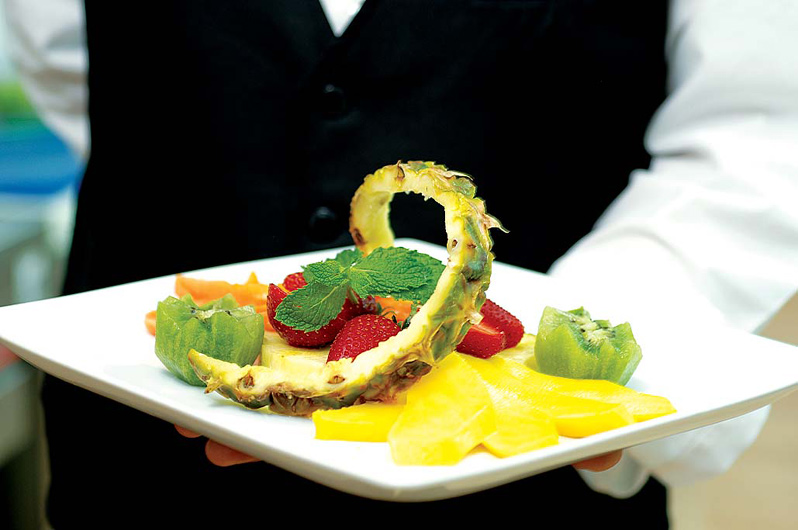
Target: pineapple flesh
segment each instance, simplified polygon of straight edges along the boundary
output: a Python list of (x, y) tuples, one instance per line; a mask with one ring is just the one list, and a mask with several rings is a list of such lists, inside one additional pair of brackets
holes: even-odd
[(355, 244), (365, 255), (377, 248), (393, 246), (394, 237), (389, 218), (391, 201), (395, 193), (417, 193), (440, 204), (444, 208), (447, 239), (448, 261), (433, 294), (414, 316), (409, 326), (393, 337), (354, 358), (320, 364), (317, 369), (299, 370), (268, 361), (254, 366), (242, 366), (214, 359), (194, 350), (188, 354), (197, 376), (206, 384), (206, 392), (217, 391), (228, 398), (251, 408), (269, 407), (274, 412), (291, 415), (308, 416), (317, 409), (333, 409), (369, 401), (391, 401), (455, 349), (471, 325), (481, 321), (480, 309), (485, 300), (485, 292), (489, 285), (493, 258), (490, 228), (503, 229), (499, 221), (486, 213), (483, 201), (475, 196), (476, 189), (469, 176), (431, 162), (402, 162), (382, 168), (367, 176), (352, 198), (350, 216), (350, 230)]

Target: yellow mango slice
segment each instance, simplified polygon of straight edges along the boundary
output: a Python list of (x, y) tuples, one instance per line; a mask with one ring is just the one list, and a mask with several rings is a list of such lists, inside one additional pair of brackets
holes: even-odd
[(554, 393), (541, 398), (539, 406), (553, 415), (559, 433), (564, 436), (575, 438), (580, 438), (611, 430), (635, 423), (631, 414), (624, 405), (605, 403), (599, 401), (573, 397)]
[(489, 360), (501, 370), (512, 375), (534, 388), (551, 391), (574, 397), (592, 399), (608, 403), (622, 404), (629, 410), (635, 421), (639, 422), (676, 412), (676, 410), (668, 399), (664, 397), (642, 393), (618, 384), (604, 380), (575, 379), (548, 375), (536, 371), (523, 364), (502, 358), (494, 357)]
[(412, 387), (407, 393), (405, 406), (388, 434), (388, 440), (394, 462), (400, 465), (454, 465), (496, 430), (496, 420), (489, 393), (478, 373), (458, 355), (450, 354)]
[[(478, 364), (481, 368), (481, 373), (490, 373), (490, 377), (498, 380), (503, 377), (517, 380), (523, 384), (519, 388), (514, 390), (523, 394), (523, 399), (534, 408), (553, 417), (559, 435), (577, 438), (603, 432), (634, 423), (634, 419), (629, 411), (621, 404), (607, 403), (596, 400), (570, 396), (562, 394), (537, 386), (530, 385), (506, 372), (501, 371), (493, 360), (478, 363), (479, 359), (470, 358), (465, 361), (474, 366)], [(512, 361), (507, 361), (503, 359), (502, 362), (517, 364)]]
[(316, 438), (326, 440), (362, 441), (369, 442), (387, 442), (388, 433), (405, 406), (401, 404), (371, 402), (338, 409), (313, 411), (312, 420), (316, 430)]
[(496, 430), (484, 440), (483, 445), (493, 454), (500, 457), (506, 457), (559, 443), (559, 437), (553, 417), (540, 410), (534, 398), (530, 399), (529, 389), (517, 379), (498, 370), (486, 360), (464, 355), (463, 359), (477, 371), (485, 383), (491, 398), (496, 417)]

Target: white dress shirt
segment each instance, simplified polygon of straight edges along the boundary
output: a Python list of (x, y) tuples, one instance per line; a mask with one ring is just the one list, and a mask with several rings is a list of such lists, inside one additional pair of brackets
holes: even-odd
[[(651, 166), (632, 173), (629, 186), (599, 220), (594, 230), (554, 264), (549, 274), (581, 287), (587, 295), (608, 296), (627, 304), (649, 303), (654, 298), (665, 323), (677, 313), (680, 318), (727, 325), (754, 332), (773, 315), (798, 287), (798, 63), (798, 3), (787, 0), (673, 0), (666, 49), (670, 69), (669, 96), (650, 124), (645, 143), (653, 158)], [(26, 90), (45, 121), (83, 157), (89, 152), (85, 79), (86, 66), (82, 3), (77, 0), (5, 0), (15, 59)], [(725, 472), (757, 437), (767, 417), (767, 407), (740, 418), (625, 450), (621, 463), (606, 472), (580, 472), (591, 488), (619, 497), (633, 495), (652, 474), (670, 486), (682, 485)], [(361, 7), (363, 0), (320, 0), (335, 35), (340, 35)], [(609, 285), (626, 285), (626, 291), (601, 291)]]
[[(629, 186), (597, 222), (593, 231), (556, 262), (549, 273), (600, 297), (602, 286), (625, 285), (625, 292), (607, 291), (603, 296), (616, 298), (615, 304), (639, 304), (660, 310), (662, 322), (700, 321), (756, 332), (798, 289), (798, 61), (798, 4), (786, 0), (761, 3), (751, 0), (684, 0), (673, 3), (666, 50), (670, 65), (669, 96), (650, 124), (645, 145), (654, 159), (650, 167), (632, 173)], [(581, 473), (593, 488), (618, 496), (633, 494), (651, 473), (669, 485), (678, 486), (725, 472), (755, 439), (767, 419), (767, 407), (744, 417), (626, 450), (621, 463), (605, 473)]]

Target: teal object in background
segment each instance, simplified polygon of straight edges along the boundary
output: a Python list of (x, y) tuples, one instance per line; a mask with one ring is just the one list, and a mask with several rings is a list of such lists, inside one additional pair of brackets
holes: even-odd
[(35, 123), (29, 125), (0, 128), (0, 193), (30, 195), (49, 195), (59, 193), (70, 187), (76, 187), (82, 174), (83, 165), (66, 145), (43, 124)]
[(71, 187), (76, 187), (82, 175), (83, 163), (69, 148), (66, 144), (41, 122), (25, 96), (19, 84), (15, 82), (0, 83), (0, 194), (44, 196), (57, 194)]

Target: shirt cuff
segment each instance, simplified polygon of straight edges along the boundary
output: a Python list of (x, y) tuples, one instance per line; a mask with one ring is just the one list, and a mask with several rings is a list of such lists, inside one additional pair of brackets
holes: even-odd
[(601, 472), (578, 471), (588, 486), (597, 491), (618, 498), (627, 498), (637, 493), (652, 475), (666, 485), (672, 487), (683, 486), (725, 473), (754, 442), (765, 424), (770, 410), (768, 406), (736, 418), (627, 449), (618, 464), (609, 470)]

